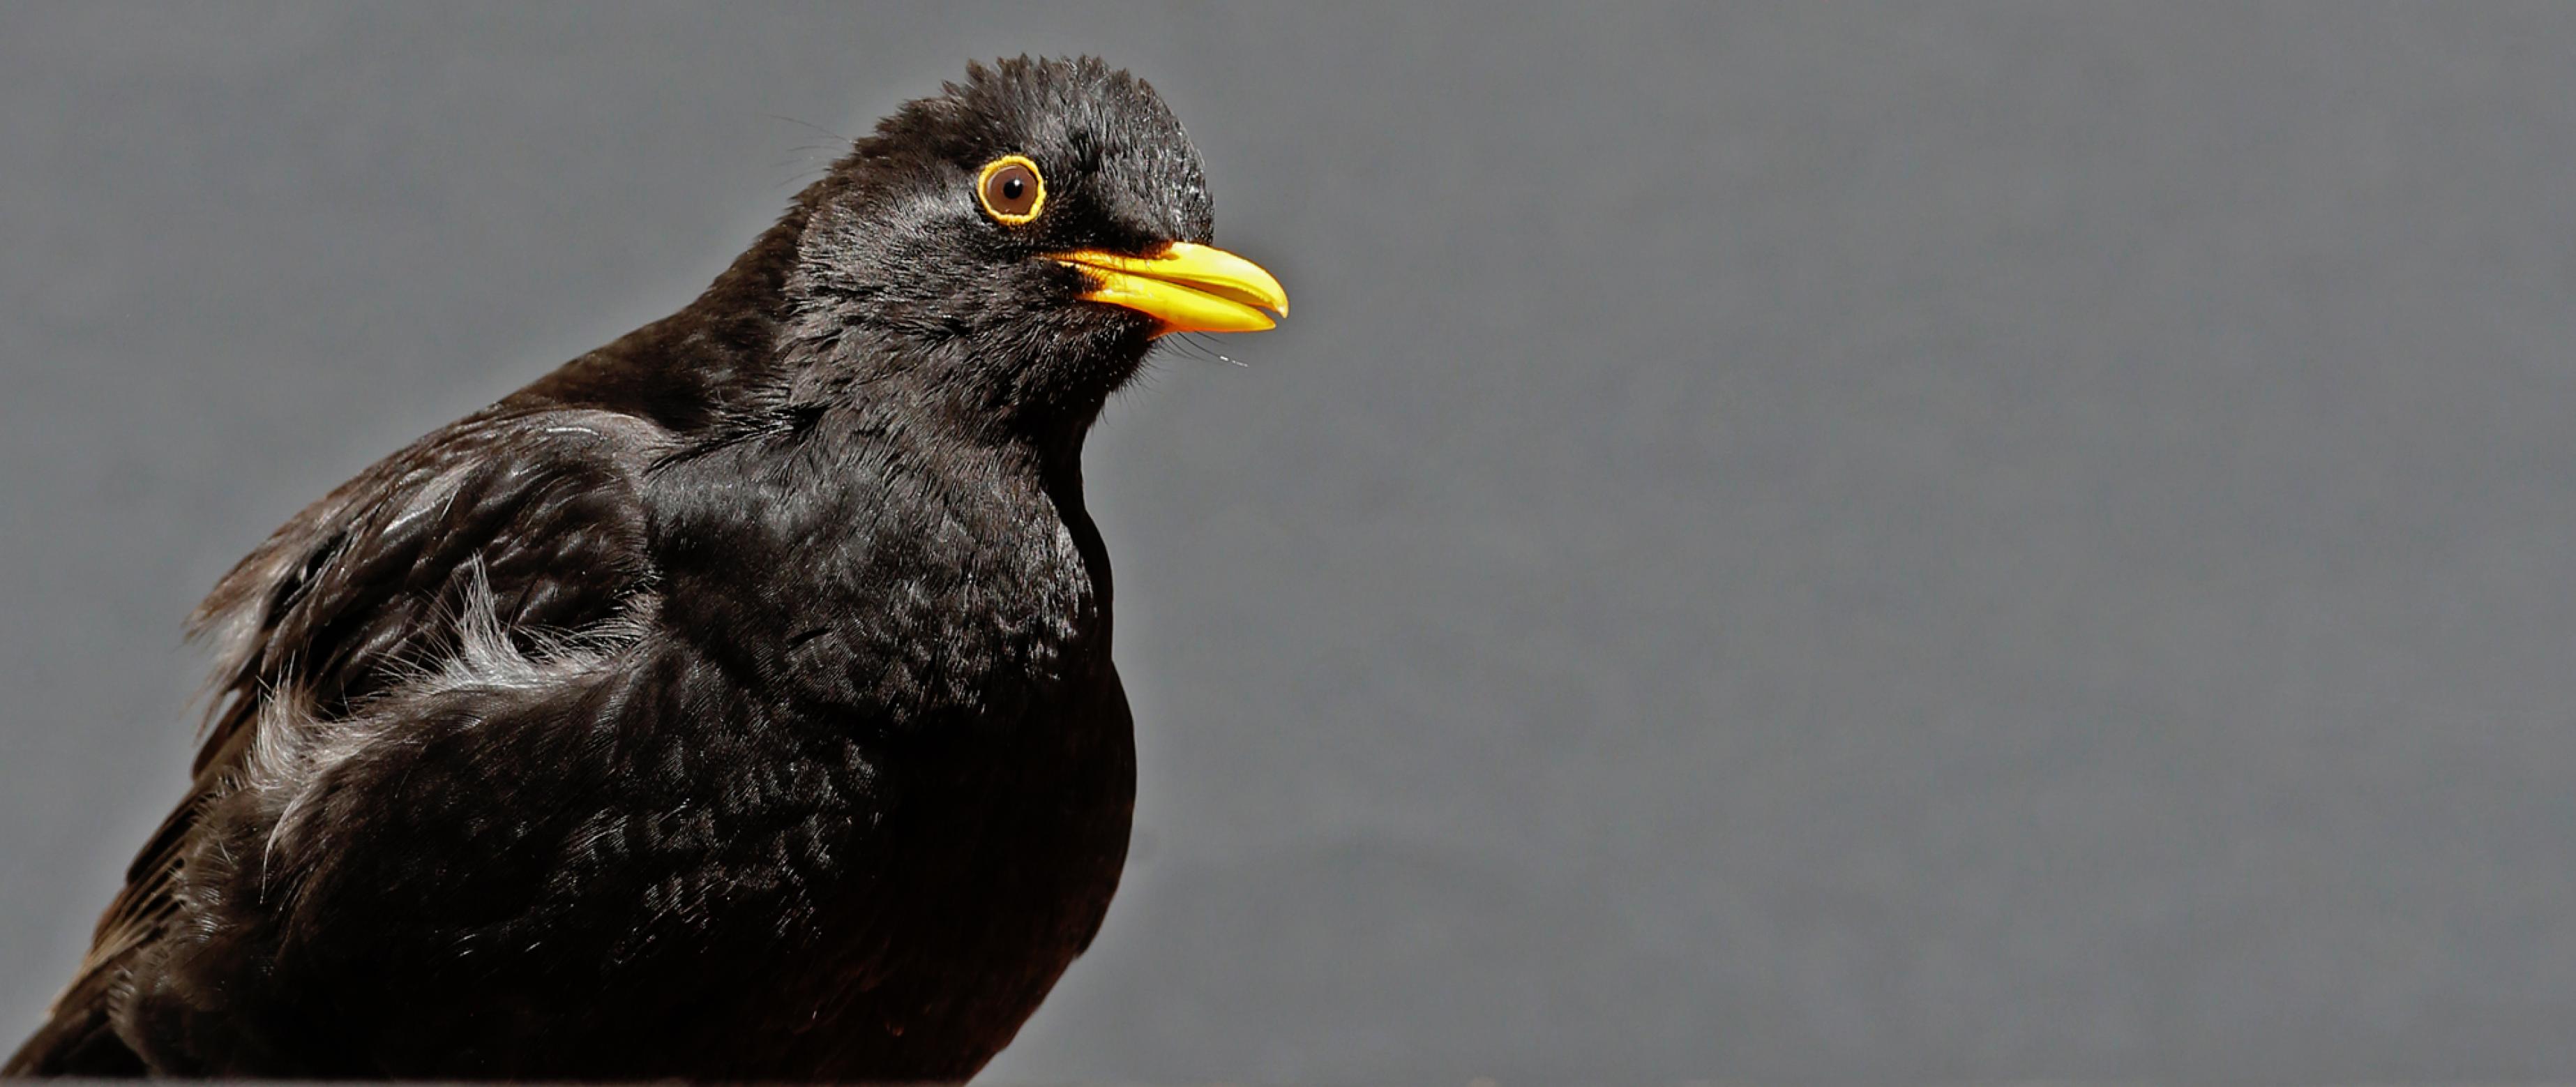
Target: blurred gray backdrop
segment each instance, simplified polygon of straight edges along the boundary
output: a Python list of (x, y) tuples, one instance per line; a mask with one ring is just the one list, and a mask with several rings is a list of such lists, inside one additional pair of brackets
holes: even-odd
[(1111, 409), (1087, 462), (1120, 580), (1119, 652), (1138, 712), (1143, 776), (1135, 857), (1103, 936), (987, 1078), (1387, 1082), (2155, 1078), (2291, 1081), (2576, 1077), (2576, 88), (2576, 6), (2150, 3), (1625, 8), (1209, 6), (6, 6), (0, 28), (0, 1022), (11, 1045), (73, 965), (122, 865), (182, 786), (199, 659), (176, 636), (195, 596), (277, 522), (377, 456), (692, 296), (855, 131), (981, 56), (1094, 51), (1155, 81), (1207, 156), (1224, 243), (1278, 271), (1297, 307), (1277, 333), (1221, 342), (1242, 367), (1174, 355)]

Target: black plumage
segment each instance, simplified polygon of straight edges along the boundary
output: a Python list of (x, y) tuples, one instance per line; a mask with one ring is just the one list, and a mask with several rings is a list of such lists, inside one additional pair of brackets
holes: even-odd
[(1130, 717), (1109, 653), (1111, 580), (1101, 537), (1084, 508), (1079, 455), (1088, 426), (1164, 331), (1264, 328), (1286, 299), (1257, 267), (1208, 247), (1212, 218), (1198, 157), (1149, 85), (1096, 63), (1021, 60), (986, 68), (881, 122), (694, 302), (383, 460), (295, 517), (222, 579), (193, 620), (217, 648), (217, 701), (189, 795), (145, 848), (51, 1019), (6, 1065), (7, 1074), (590, 1079), (959, 1080), (997, 1052), (1097, 930), (1125, 854), (1134, 775)]

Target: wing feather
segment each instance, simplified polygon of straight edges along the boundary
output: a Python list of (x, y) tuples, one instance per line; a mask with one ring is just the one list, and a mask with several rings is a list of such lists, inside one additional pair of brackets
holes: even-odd
[[(202, 812), (243, 782), (263, 728), (330, 729), (370, 699), (431, 670), (464, 648), (470, 602), (525, 648), (614, 619), (653, 587), (641, 494), (642, 474), (669, 446), (667, 431), (633, 416), (599, 410), (543, 409), (486, 412), (441, 429), (380, 462), (297, 515), (221, 579), (191, 620), (191, 634), (218, 643), (205, 738), (195, 759), (189, 796), (167, 817), (128, 869), (127, 883), (99, 920), (91, 950), (57, 1004), (56, 1018), (83, 1011), (62, 1005), (107, 998), (117, 965), (165, 931), (179, 910), (171, 894)], [(262, 714), (262, 706), (290, 691), (315, 709), (312, 714)]]

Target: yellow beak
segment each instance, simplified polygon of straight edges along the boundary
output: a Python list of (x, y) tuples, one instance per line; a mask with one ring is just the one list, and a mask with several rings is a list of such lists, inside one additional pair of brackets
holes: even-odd
[(1089, 249), (1057, 254), (1052, 259), (1084, 269), (1094, 284), (1081, 298), (1124, 306), (1162, 320), (1164, 332), (1239, 332), (1268, 330), (1276, 325), (1265, 309), (1284, 317), (1290, 308), (1283, 288), (1275, 278), (1254, 263), (1221, 249), (1178, 241), (1157, 254), (1141, 258)]

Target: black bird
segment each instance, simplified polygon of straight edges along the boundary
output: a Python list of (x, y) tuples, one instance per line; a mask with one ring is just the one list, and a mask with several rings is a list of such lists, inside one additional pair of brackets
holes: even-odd
[(695, 301), (388, 457), (299, 514), (221, 579), (192, 622), (217, 648), (216, 701), (189, 795), (145, 847), (51, 1018), (4, 1066), (8, 1075), (956, 1081), (975, 1073), (1013, 1034), (1100, 925), (1126, 853), (1134, 778), (1131, 720), (1110, 651), (1111, 569), (1083, 499), (1079, 454), (1092, 421), (1164, 332), (1263, 330), (1288, 303), (1273, 277), (1210, 243), (1212, 216), (1199, 157), (1151, 86), (1095, 60), (986, 65), (879, 123)]

